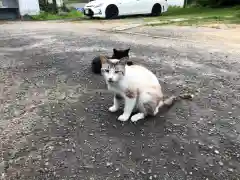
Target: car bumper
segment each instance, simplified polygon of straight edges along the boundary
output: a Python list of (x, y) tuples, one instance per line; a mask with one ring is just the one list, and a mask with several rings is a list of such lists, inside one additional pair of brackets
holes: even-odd
[(104, 18), (105, 16), (105, 12), (104, 14), (101, 8), (86, 7), (84, 7), (84, 12), (83, 12), (85, 16), (94, 17), (100, 17)]

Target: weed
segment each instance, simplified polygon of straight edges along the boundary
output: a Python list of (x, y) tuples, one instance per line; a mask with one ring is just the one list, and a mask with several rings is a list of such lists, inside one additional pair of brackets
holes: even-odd
[[(163, 15), (155, 18), (144, 19), (147, 21), (164, 21), (168, 20), (168, 24), (189, 25), (198, 24), (211, 23), (220, 23), (218, 22), (225, 23), (240, 23), (240, 10), (239, 6), (234, 7), (230, 8), (212, 8), (191, 6), (185, 8), (175, 7), (169, 7), (168, 11), (162, 14)], [(170, 20), (179, 19), (181, 19), (179, 18), (184, 19), (180, 22), (176, 22)], [(163, 23), (159, 23), (161, 26)], [(156, 26), (158, 23), (155, 23)]]
[(81, 12), (74, 10), (71, 11), (66, 13), (65, 12), (63, 13), (55, 14), (44, 12), (40, 12), (40, 14), (38, 15), (32, 16), (32, 19), (35, 20), (51, 20), (64, 19), (68, 19), (83, 18), (84, 15)]

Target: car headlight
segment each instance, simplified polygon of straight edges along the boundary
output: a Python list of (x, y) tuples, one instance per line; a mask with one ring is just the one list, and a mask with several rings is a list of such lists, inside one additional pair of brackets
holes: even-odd
[(94, 5), (95, 8), (99, 7), (103, 5), (103, 3), (98, 4)]

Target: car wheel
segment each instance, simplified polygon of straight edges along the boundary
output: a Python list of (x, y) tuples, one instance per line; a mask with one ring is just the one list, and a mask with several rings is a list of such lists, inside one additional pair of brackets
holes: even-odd
[(117, 17), (118, 17), (119, 12), (117, 6), (115, 5), (109, 5), (106, 9), (105, 13), (106, 19), (113, 19)]
[(162, 11), (161, 5), (159, 4), (155, 4), (152, 9), (151, 15), (154, 16), (160, 16)]

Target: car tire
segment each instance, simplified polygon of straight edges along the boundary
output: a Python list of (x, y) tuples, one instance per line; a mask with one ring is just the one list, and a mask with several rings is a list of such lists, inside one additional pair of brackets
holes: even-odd
[(162, 11), (162, 8), (160, 4), (155, 4), (152, 9), (151, 14), (153, 16), (160, 16)]
[(106, 20), (107, 19), (113, 19), (118, 17), (119, 11), (116, 5), (110, 5), (106, 8), (105, 13)]

